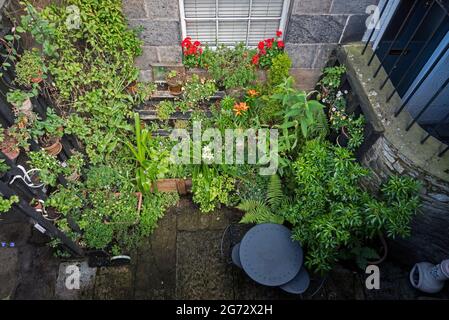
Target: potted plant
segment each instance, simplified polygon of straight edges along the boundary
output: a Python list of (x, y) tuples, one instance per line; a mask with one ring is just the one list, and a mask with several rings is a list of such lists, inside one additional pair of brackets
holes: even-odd
[(64, 173), (64, 169), (59, 162), (56, 157), (49, 154), (43, 150), (29, 152), (28, 155), (30, 159), (28, 163), (32, 169), (38, 169), (38, 178), (40, 182), (46, 185), (51, 186), (56, 186), (58, 176)]
[(30, 99), (36, 95), (32, 92), (28, 92), (20, 90), (12, 90), (7, 93), (7, 101), (13, 105), (13, 111), (16, 116), (21, 113), (29, 117), (33, 117), (33, 105)]
[(81, 170), (84, 165), (84, 159), (83, 155), (79, 152), (74, 152), (72, 156), (67, 160), (65, 170), (66, 179), (71, 182), (74, 182), (79, 180), (81, 176)]
[(22, 55), (19, 62), (16, 65), (16, 74), (15, 83), (16, 83), (27, 88), (36, 88), (38, 84), (44, 80), (45, 76), (46, 68), (43, 60), (40, 53), (36, 48), (32, 50), (26, 50)]
[(171, 94), (175, 96), (180, 96), (178, 95), (182, 94), (182, 90), (183, 84), (185, 80), (185, 73), (180, 71), (172, 70), (167, 74), (166, 79), (170, 93)]
[(9, 130), (4, 130), (4, 131), (0, 133), (0, 147), (3, 154), (11, 160), (14, 161), (16, 160), (20, 153), (20, 149), (18, 146), (17, 140), (14, 137), (14, 136), (9, 133)]
[(60, 141), (63, 135), (63, 130), (64, 120), (55, 113), (52, 109), (48, 108), (47, 111), (47, 117), (45, 120), (37, 121), (34, 124), (31, 131), (33, 138), (37, 138), (39, 142), (42, 146), (45, 151), (54, 156), (58, 155), (62, 149), (62, 145)]

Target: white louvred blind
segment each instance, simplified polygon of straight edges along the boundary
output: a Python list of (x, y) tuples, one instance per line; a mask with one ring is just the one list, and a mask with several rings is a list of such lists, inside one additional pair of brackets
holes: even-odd
[(274, 38), (279, 27), (279, 21), (252, 21), (250, 25), (250, 29), (248, 41), (248, 46), (256, 46), (261, 40), (269, 38)]
[(248, 17), (249, 15), (250, 4), (250, 0), (221, 0), (219, 1), (218, 2), (218, 9), (219, 7), (218, 13), (219, 17), (231, 17), (235, 18), (240, 17)]
[(184, 0), (184, 9), (186, 18), (215, 18), (216, 14), (216, 0)]
[(281, 17), (282, 13), (283, 5), (284, 0), (253, 0), (252, 7), (252, 16), (256, 17)]
[(182, 15), (184, 20), (184, 34), (211, 46), (219, 44), (234, 45), (239, 42), (243, 42), (250, 46), (255, 46), (261, 40), (275, 36), (276, 30), (280, 29), (280, 24), (286, 12), (283, 12), (285, 7), (285, 2), (289, 3), (289, 0), (180, 0), (184, 2), (184, 11)]
[(231, 45), (241, 42), (246, 42), (247, 26), (248, 25), (246, 21), (221, 21), (218, 26), (218, 39), (220, 44)]

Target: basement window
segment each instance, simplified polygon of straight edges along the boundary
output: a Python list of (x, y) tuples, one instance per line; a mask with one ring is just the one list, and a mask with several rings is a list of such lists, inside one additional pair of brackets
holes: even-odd
[(277, 30), (285, 30), (286, 23), (290, 4), (290, 0), (180, 0), (180, 9), (182, 32), (183, 38), (189, 36), (196, 40), (213, 47), (223, 44), (230, 46), (242, 42), (251, 47), (256, 45), (263, 39), (274, 37)]

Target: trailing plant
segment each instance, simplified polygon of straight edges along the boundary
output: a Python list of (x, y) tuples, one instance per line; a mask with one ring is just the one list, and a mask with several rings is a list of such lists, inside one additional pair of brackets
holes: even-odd
[(19, 201), (19, 200), (18, 196), (12, 196), (8, 199), (7, 199), (0, 195), (0, 214), (8, 212), (11, 208), (14, 203), (18, 203)]
[(47, 108), (46, 119), (44, 120), (35, 121), (31, 130), (31, 134), (34, 139), (38, 139), (43, 142), (49, 142), (49, 140), (56, 138), (61, 138), (63, 135), (63, 129), (65, 122), (62, 118), (57, 115), (55, 111), (51, 108)]
[(58, 176), (64, 172), (64, 169), (61, 164), (56, 157), (49, 154), (41, 149), (42, 150), (29, 152), (28, 156), (30, 159), (28, 163), (32, 169), (39, 169), (39, 177), (40, 181), (46, 185), (51, 186), (56, 186)]
[(225, 174), (220, 174), (215, 168), (211, 168), (205, 165), (203, 165), (193, 171), (192, 182), (193, 201), (199, 205), (201, 212), (206, 213), (213, 211), (214, 209), (222, 204), (229, 205), (230, 201), (230, 197), (229, 193), (234, 190), (235, 183), (235, 179)]
[[(6, 172), (10, 169), (9, 165), (6, 164), (4, 159), (0, 159), (0, 175), (1, 175)], [(0, 144), (2, 141), (1, 136), (0, 138)]]
[(157, 115), (160, 120), (168, 120), (170, 117), (176, 110), (175, 106), (173, 102), (168, 100), (164, 100), (157, 105)]
[(210, 80), (202, 78), (195, 74), (193, 74), (191, 78), (185, 83), (184, 90), (183, 98), (181, 101), (177, 101), (175, 105), (180, 108), (181, 111), (185, 112), (191, 110), (198, 110), (201, 102), (205, 101), (215, 94), (217, 90), (214, 80)]

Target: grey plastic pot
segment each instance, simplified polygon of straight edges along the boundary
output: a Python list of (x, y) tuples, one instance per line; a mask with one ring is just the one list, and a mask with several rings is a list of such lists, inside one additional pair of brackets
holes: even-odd
[(449, 280), (449, 259), (444, 261), (437, 265), (432, 264), (427, 262), (423, 262), (415, 264), (410, 273), (410, 281), (413, 287), (423, 292), (428, 293), (436, 293), (440, 292), (443, 288), (446, 280)]

